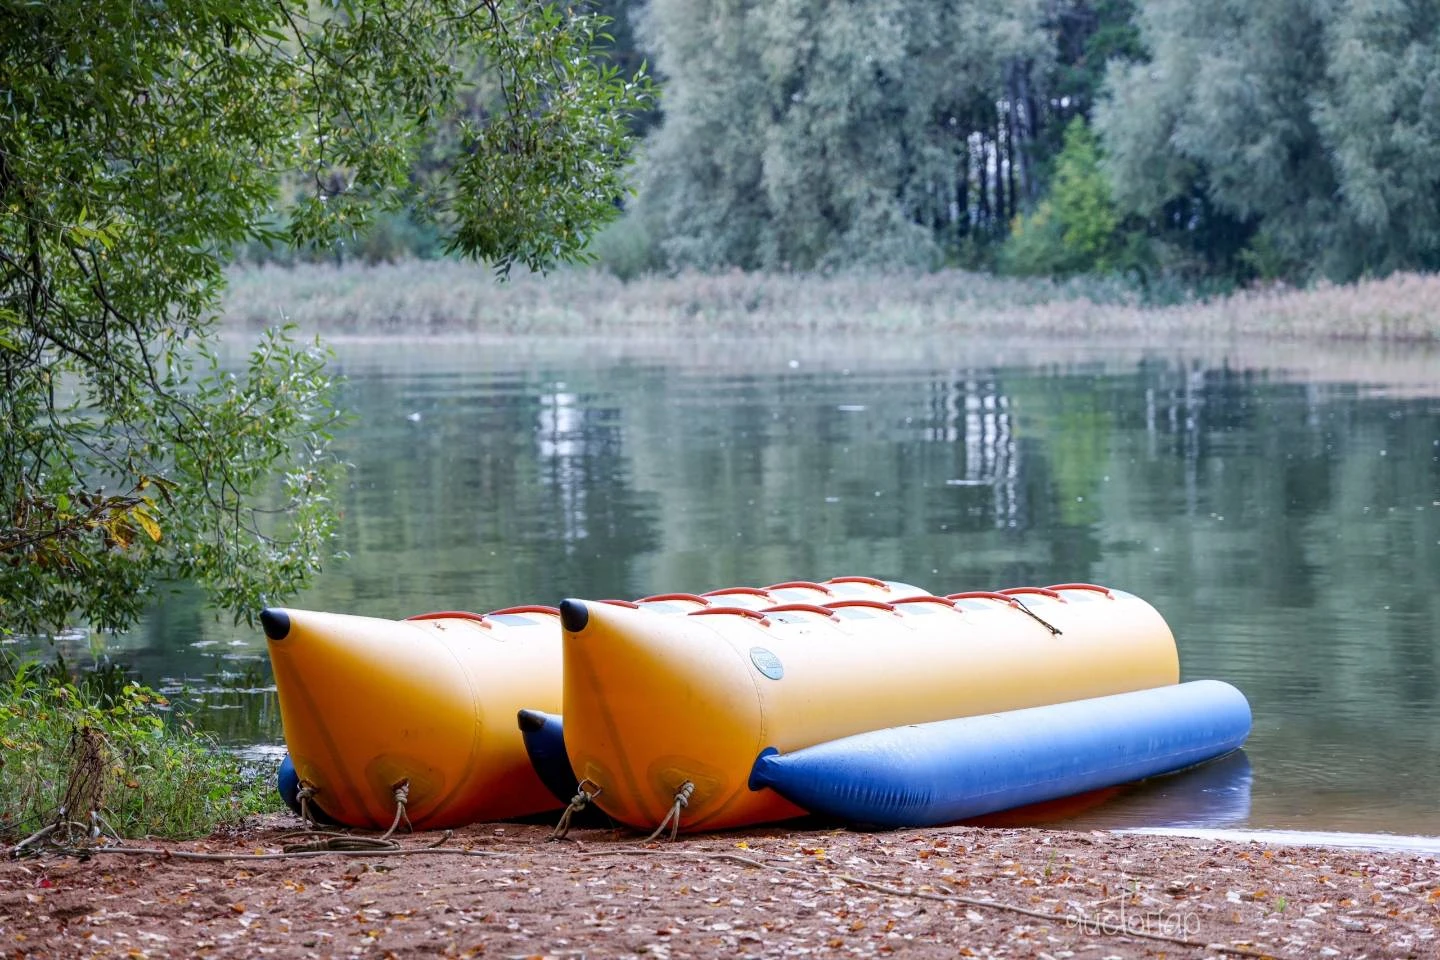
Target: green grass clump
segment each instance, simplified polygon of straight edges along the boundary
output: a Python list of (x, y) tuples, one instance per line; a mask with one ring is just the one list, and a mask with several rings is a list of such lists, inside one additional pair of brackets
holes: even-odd
[[(220, 827), (239, 825), (245, 817), (278, 807), (278, 798), (266, 779), (246, 769), (239, 758), (218, 748), (212, 738), (193, 730), (185, 719), (170, 717), (165, 697), (133, 681), (105, 685), (71, 679), (62, 665), (0, 662), (0, 837), (12, 842), (60, 819), (68, 789), (98, 800), (104, 821), (122, 837), (151, 836), (178, 839), (208, 835)], [(65, 811), (64, 819), (89, 824), (89, 809)], [(81, 777), (76, 776), (77, 763), (83, 767)]]

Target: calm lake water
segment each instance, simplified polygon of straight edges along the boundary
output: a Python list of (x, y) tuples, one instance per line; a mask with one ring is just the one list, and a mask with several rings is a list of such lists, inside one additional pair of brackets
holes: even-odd
[[(626, 351), (597, 344), (492, 345), (418, 341), (337, 347), (354, 424), (344, 436), (343, 454), (353, 465), (343, 496), (343, 549), (350, 553), (291, 605), (392, 617), (435, 609), (486, 609), (571, 596), (631, 596), (857, 573), (900, 579), (940, 592), (1081, 580), (1116, 585), (1150, 600), (1168, 619), (1179, 641), (1183, 679), (1218, 677), (1239, 686), (1251, 699), (1256, 728), (1244, 752), (1220, 765), (1047, 814), (1087, 826), (1236, 826), (1440, 834), (1440, 413), (1440, 356), (1368, 356), (1291, 347), (1291, 354), (1102, 348), (1083, 351), (965, 344), (754, 344), (705, 341)], [(230, 743), (273, 749), (284, 742), (260, 632), (216, 622), (189, 592), (169, 597), (136, 633), (106, 640), (103, 655), (201, 705), (201, 721)], [(70, 639), (70, 657), (88, 657), (85, 640)]]

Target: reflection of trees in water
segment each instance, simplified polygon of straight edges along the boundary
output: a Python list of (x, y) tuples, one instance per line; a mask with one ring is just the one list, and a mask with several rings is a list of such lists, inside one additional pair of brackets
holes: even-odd
[(584, 413), (575, 394), (558, 389), (552, 393), (541, 396), (536, 425), (537, 454), (542, 464), (541, 473), (542, 481), (553, 488), (562, 538), (568, 546), (588, 537), (586, 522), (586, 500), (587, 490), (584, 480), (583, 460), (586, 450), (586, 437), (584, 431)]
[(341, 546), (350, 556), (324, 573), (299, 605), (397, 618), (428, 609), (488, 609), (520, 602), (552, 602), (569, 593), (626, 594), (627, 571), (634, 556), (654, 545), (654, 519), (630, 483), (620, 428), (620, 407), (611, 393), (564, 384), (552, 374), (523, 370), (421, 371), (411, 374), (364, 373), (351, 376), (346, 399), (360, 415), (345, 437), (347, 458), (354, 464), (341, 530)]
[(995, 526), (1014, 528), (1022, 525), (1022, 496), (1020, 490), (1021, 463), (1010, 411), (1010, 399), (994, 379), (958, 378), (952, 376), (930, 382), (930, 421), (923, 433), (928, 441), (957, 444), (963, 452), (961, 466), (957, 476), (944, 480), (948, 487), (985, 487), (991, 491), (992, 518)]
[(1157, 453), (1161, 442), (1170, 440), (1170, 452), (1184, 464), (1185, 513), (1193, 516), (1199, 505), (1200, 463), (1209, 454), (1215, 438), (1252, 429), (1258, 401), (1255, 394), (1256, 377), (1253, 371), (1238, 371), (1227, 365), (1209, 367), (1198, 364), (1149, 365), (1145, 394), (1145, 430), (1152, 454)]
[[(554, 534), (568, 556), (589, 556), (596, 564), (623, 560), (653, 545), (653, 526), (630, 492), (630, 467), (624, 451), (621, 410), (613, 396), (589, 397), (566, 389), (562, 381), (538, 397), (534, 431), (538, 473), (551, 512)], [(622, 582), (610, 586), (610, 592), (627, 592)]]

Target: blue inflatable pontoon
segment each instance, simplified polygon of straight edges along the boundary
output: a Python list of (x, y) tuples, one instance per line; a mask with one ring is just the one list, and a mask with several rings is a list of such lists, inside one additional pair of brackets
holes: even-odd
[(768, 748), (755, 762), (750, 782), (752, 789), (770, 787), (805, 810), (858, 826), (895, 828), (939, 825), (1184, 769), (1237, 750), (1249, 734), (1252, 717), (1246, 697), (1234, 687), (1220, 681), (1204, 680), (1072, 702), (869, 732), (782, 754)]

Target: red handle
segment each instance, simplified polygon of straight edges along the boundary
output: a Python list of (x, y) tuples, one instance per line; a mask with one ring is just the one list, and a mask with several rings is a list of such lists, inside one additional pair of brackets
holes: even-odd
[(1066, 583), (1051, 585), (1048, 589), (1053, 591), (1072, 590), (1082, 590), (1101, 593), (1108, 598), (1113, 599), (1113, 594), (1109, 588), (1096, 584), (1076, 582), (1077, 583)]
[(703, 609), (692, 611), (687, 616), (712, 615), (726, 614), (740, 616), (756, 620), (765, 625), (769, 624), (768, 618), (762, 613), (751, 609), (739, 607), (710, 607)]
[(946, 595), (946, 599), (956, 601), (966, 599), (989, 599), (1001, 601), (1011, 606), (1019, 606), (1019, 601), (1014, 598), (1003, 593), (990, 591), (972, 591)]
[(804, 603), (787, 603), (766, 608), (760, 613), (776, 613), (793, 611), (818, 613), (830, 619), (837, 619), (833, 611), (823, 606)]
[(718, 597), (732, 595), (748, 595), (766, 597), (768, 598), (766, 591), (758, 588), (746, 587), (733, 587), (708, 591), (702, 596), (711, 597)]
[(998, 592), (1003, 594), (1012, 596), (1019, 595), (1031, 595), (1044, 596), (1066, 602), (1062, 596), (1053, 589), (1049, 588), (1033, 587), (1017, 587), (1004, 589)]
[(511, 614), (538, 613), (559, 617), (559, 607), (543, 605), (518, 605), (489, 612), (486, 616), (495, 616)]
[(888, 584), (884, 581), (876, 578), (865, 576), (837, 576), (829, 579), (827, 583), (861, 583), (888, 588)]
[(491, 611), (483, 615), (467, 611), (437, 611), (413, 615), (405, 618), (406, 621), (426, 621), (444, 619), (459, 619), (482, 623), (491, 617), (508, 614), (541, 613), (559, 617), (559, 609), (553, 606), (533, 605), (522, 605)]
[(948, 609), (955, 610), (959, 612), (954, 603), (950, 600), (944, 597), (928, 596), (919, 596), (899, 599), (891, 602), (893, 606), (898, 607), (903, 604), (918, 604), (923, 603), (940, 605)]
[(663, 593), (642, 598), (639, 603), (654, 602), (660, 602), (674, 600), (695, 602), (704, 606), (709, 605), (711, 601), (704, 597), (695, 594), (687, 593)]
[(847, 599), (824, 604), (829, 608), (836, 609), (851, 607), (863, 607), (881, 609), (892, 613), (896, 610), (890, 602), (870, 599)]
[(828, 595), (832, 592), (829, 588), (822, 584), (810, 581), (797, 580), (774, 584), (765, 588), (766, 591), (771, 591), (790, 588), (804, 588), (816, 590)]
[(405, 618), (406, 621), (422, 621), (442, 619), (459, 619), (483, 622), (487, 615), (464, 611), (436, 611), (413, 615)]

